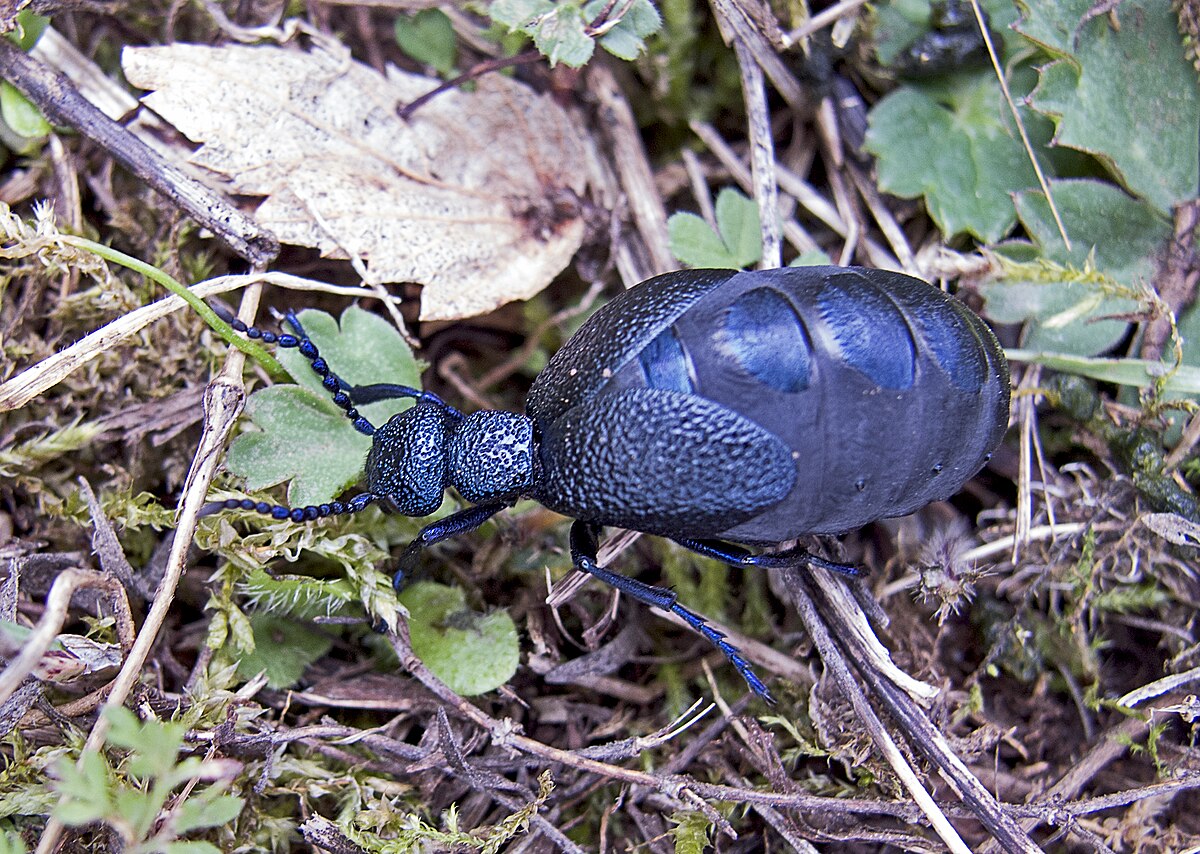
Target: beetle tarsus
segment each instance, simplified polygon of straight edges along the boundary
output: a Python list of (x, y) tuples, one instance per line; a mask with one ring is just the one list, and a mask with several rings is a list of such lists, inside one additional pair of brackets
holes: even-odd
[(651, 585), (599, 566), (596, 559), (600, 527), (577, 520), (571, 527), (570, 541), (572, 561), (574, 566), (647, 605), (676, 614), (694, 630), (720, 650), (743, 677), (752, 690), (770, 704), (774, 704), (775, 700), (739, 649), (728, 641), (723, 633), (709, 625), (704, 617), (678, 603), (677, 594), (665, 588)]

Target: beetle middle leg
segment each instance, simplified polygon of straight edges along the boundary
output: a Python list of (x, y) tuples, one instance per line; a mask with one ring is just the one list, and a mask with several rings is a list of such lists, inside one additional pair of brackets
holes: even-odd
[(677, 594), (667, 588), (651, 585), (600, 566), (597, 562), (598, 541), (600, 526), (576, 520), (571, 527), (570, 546), (572, 561), (575, 568), (591, 575), (622, 592), (647, 605), (676, 614), (694, 630), (720, 650), (741, 674), (751, 689), (769, 703), (774, 704), (775, 700), (739, 650), (727, 640), (725, 635), (708, 624), (704, 617), (679, 604)]
[(799, 545), (777, 553), (767, 554), (755, 554), (743, 547), (717, 539), (674, 539), (676, 543), (694, 552), (736, 567), (752, 567), (765, 569), (804, 566), (816, 567), (845, 576), (857, 578), (865, 574), (861, 568), (854, 565), (835, 562), (813, 555)]

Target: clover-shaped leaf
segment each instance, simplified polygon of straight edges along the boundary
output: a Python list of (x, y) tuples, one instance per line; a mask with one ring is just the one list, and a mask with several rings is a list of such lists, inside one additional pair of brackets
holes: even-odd
[(679, 260), (696, 268), (745, 268), (762, 258), (762, 239), (758, 208), (755, 202), (733, 188), (727, 187), (719, 192), (715, 205), (716, 231), (698, 215), (682, 212), (673, 214), (667, 223), (671, 250)]
[[(289, 480), (288, 503), (292, 506), (303, 506), (330, 501), (359, 479), (371, 439), (359, 433), (342, 411), (335, 406), (306, 359), (293, 349), (279, 350), (278, 357), (299, 384), (270, 386), (252, 394), (247, 404), (247, 413), (258, 430), (242, 434), (233, 442), (225, 463), (230, 471), (246, 479), (246, 489), (254, 491)], [(353, 306), (342, 313), (341, 326), (327, 313), (309, 310), (298, 315), (305, 331), (334, 371), (349, 384), (396, 383), (419, 388), (420, 367), (403, 339), (386, 320)], [(377, 427), (411, 404), (409, 400), (390, 400), (361, 406), (361, 413)]]
[(498, 688), (512, 677), (519, 663), (519, 647), (516, 627), (507, 612), (499, 610), (484, 614), (468, 610), (462, 590), (430, 582), (417, 582), (402, 590), (398, 598), (410, 614), (408, 622), (413, 651), (432, 671), (457, 693), (468, 696), (481, 694)]

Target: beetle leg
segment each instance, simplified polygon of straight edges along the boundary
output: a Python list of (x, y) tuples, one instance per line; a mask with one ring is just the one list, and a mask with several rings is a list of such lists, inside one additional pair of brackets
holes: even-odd
[(463, 533), (476, 529), (497, 513), (510, 506), (511, 502), (495, 502), (471, 506), (423, 527), (416, 537), (406, 548), (399, 559), (393, 581), (394, 586), (398, 590), (404, 585), (406, 576), (415, 566), (422, 551), (428, 547)]
[(804, 566), (816, 567), (842, 575), (855, 578), (864, 576), (864, 570), (854, 565), (835, 562), (813, 555), (803, 548), (798, 546), (774, 554), (755, 554), (740, 546), (717, 539), (675, 539), (678, 544), (697, 553), (736, 567), (777, 568)]
[(694, 630), (720, 650), (734, 666), (754, 692), (772, 705), (776, 703), (766, 686), (754, 672), (750, 664), (736, 647), (728, 641), (723, 633), (709, 625), (704, 617), (679, 604), (676, 593), (666, 588), (651, 585), (599, 566), (597, 560), (599, 526), (577, 520), (572, 525), (570, 536), (571, 557), (575, 568), (591, 575), (622, 592), (647, 605), (676, 614)]

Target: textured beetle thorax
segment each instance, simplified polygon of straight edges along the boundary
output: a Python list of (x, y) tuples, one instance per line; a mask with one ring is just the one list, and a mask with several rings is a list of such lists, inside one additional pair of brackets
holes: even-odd
[(449, 452), (449, 480), (465, 500), (474, 503), (485, 501), (512, 499), (530, 492), (536, 480), (535, 462), (536, 456), (533, 421), (523, 414), (494, 410), (486, 410), (471, 414), (464, 420), (450, 439)]

